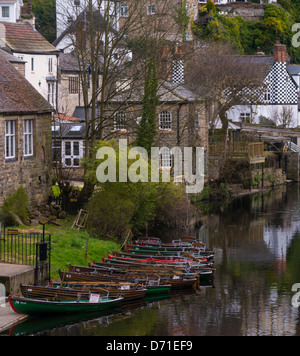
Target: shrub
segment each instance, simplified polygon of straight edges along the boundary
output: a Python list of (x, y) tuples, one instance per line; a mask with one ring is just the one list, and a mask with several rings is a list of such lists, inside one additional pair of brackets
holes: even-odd
[(28, 197), (23, 187), (20, 187), (19, 189), (5, 200), (1, 208), (1, 216), (4, 221), (6, 225), (18, 225), (18, 220), (17, 222), (16, 216), (20, 218), (23, 223), (26, 223), (29, 215), (29, 204)]

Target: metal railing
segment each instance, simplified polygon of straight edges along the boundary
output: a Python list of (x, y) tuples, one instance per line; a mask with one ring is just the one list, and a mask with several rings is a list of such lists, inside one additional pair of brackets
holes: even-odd
[(0, 233), (0, 263), (8, 263), (26, 265), (36, 266), (43, 263), (50, 263), (51, 235), (43, 233), (21, 233), (17, 230), (11, 229), (6, 229), (2, 226)]

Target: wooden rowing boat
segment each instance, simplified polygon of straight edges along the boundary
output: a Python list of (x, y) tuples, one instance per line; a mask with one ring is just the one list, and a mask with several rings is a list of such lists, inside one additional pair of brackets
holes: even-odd
[[(77, 289), (94, 289), (104, 287), (109, 291), (109, 288), (117, 286), (122, 289), (120, 295), (124, 297), (124, 301), (134, 298), (130, 298), (126, 289), (129, 285), (132, 289), (132, 287), (137, 286), (146, 290), (146, 294), (141, 297), (146, 297), (154, 295), (167, 295), (170, 291), (171, 285), (165, 284), (159, 284), (159, 281), (152, 281), (152, 283), (145, 285), (138, 283), (133, 283), (120, 281), (106, 282), (81, 282), (76, 282), (53, 283), (53, 286), (57, 288), (60, 287), (65, 287)], [(123, 291), (124, 295), (122, 295)]]
[(88, 299), (92, 293), (97, 293), (103, 298), (107, 297), (112, 298), (123, 297), (124, 301), (143, 298), (147, 292), (146, 288), (139, 284), (131, 284), (127, 283), (117, 284), (108, 284), (102, 283), (101, 286), (99, 282), (97, 286), (93, 285), (83, 285), (78, 284), (74, 285), (63, 286), (56, 285), (56, 287), (47, 286), (43, 286), (21, 285), (21, 291), (23, 296), (29, 298), (44, 298), (56, 300), (76, 300), (79, 298), (84, 299)]
[(183, 276), (176, 275), (166, 276), (158, 276), (160, 275), (141, 273), (142, 274), (134, 273), (128, 273), (123, 276), (111, 275), (107, 275), (91, 273), (80, 273), (76, 272), (64, 271), (59, 270), (60, 279), (64, 282), (76, 282), (85, 281), (89, 282), (106, 281), (116, 282), (117, 281), (122, 281), (140, 283), (144, 285), (147, 288), (148, 285), (154, 285), (153, 280), (160, 284), (167, 284), (171, 286), (171, 289), (175, 289), (190, 287), (197, 287), (199, 283), (199, 279), (195, 273), (193, 278), (186, 278)]
[(124, 254), (131, 256), (145, 256), (158, 257), (161, 259), (169, 259), (167, 258), (174, 259), (186, 258), (195, 259), (200, 259), (205, 258), (208, 260), (212, 260), (214, 257), (214, 252), (209, 250), (205, 251), (201, 251), (197, 253), (193, 252), (183, 252), (175, 254), (173, 254), (170, 252), (158, 251), (150, 249), (148, 250), (143, 250), (129, 249), (129, 248), (124, 251), (117, 253)]
[(206, 262), (210, 260), (213, 255), (203, 256), (197, 258), (190, 254), (186, 253), (184, 253), (180, 255), (170, 255), (150, 254), (146, 253), (142, 254), (126, 252), (123, 252), (117, 251), (113, 253), (118, 257), (133, 258), (141, 259), (145, 259), (150, 258), (154, 260), (158, 259), (164, 261), (170, 261), (174, 260), (179, 262), (180, 261), (191, 261)]
[(124, 252), (132, 253), (145, 254), (159, 255), (166, 256), (176, 256), (180, 257), (184, 254), (188, 254), (196, 258), (200, 258), (208, 256), (214, 255), (214, 252), (210, 250), (204, 250), (206, 251), (196, 248), (180, 248), (182, 249), (174, 248), (159, 247), (151, 246), (145, 246), (132, 244), (127, 248), (126, 248)]
[[(110, 261), (106, 263), (98, 261), (94, 261), (94, 262), (91, 266), (93, 269), (93, 273), (95, 274), (103, 272), (102, 268), (106, 268), (104, 273), (111, 275), (115, 275), (115, 270), (120, 270), (126, 274), (122, 277), (126, 278), (130, 275), (136, 276), (142, 274), (151, 275), (155, 275), (169, 278), (173, 276), (173, 275), (177, 275), (186, 278), (194, 278), (198, 274), (195, 272), (190, 272), (190, 269), (181, 269), (176, 267), (166, 266), (149, 265), (139, 264), (131, 264), (123, 263), (115, 264)], [(109, 266), (111, 266), (113, 270), (109, 271)], [(99, 272), (96, 271), (100, 268)]]
[(195, 247), (204, 249), (206, 248), (206, 244), (201, 241), (196, 240), (194, 237), (183, 237), (176, 240), (172, 240), (172, 242), (162, 242), (161, 239), (153, 237), (149, 237), (147, 238), (141, 238), (135, 241), (135, 244), (140, 245), (151, 246), (172, 247)]
[(37, 299), (14, 296), (9, 296), (8, 299), (10, 304), (12, 308), (16, 313), (30, 315), (53, 314), (61, 314), (89, 312), (102, 311), (106, 309), (114, 308), (120, 304), (123, 300), (123, 298), (109, 298), (101, 299), (95, 295), (92, 294), (91, 298), (88, 300), (79, 300), (81, 301), (73, 300), (55, 301), (51, 301), (44, 299)]

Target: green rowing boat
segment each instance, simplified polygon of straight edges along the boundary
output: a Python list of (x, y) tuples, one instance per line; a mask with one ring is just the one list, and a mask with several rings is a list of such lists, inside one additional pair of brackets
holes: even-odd
[(53, 314), (61, 314), (90, 312), (101, 311), (107, 309), (116, 307), (124, 298), (113, 298), (101, 299), (97, 298), (88, 300), (75, 301), (73, 300), (55, 301), (51, 301), (39, 299), (35, 299), (13, 296), (9, 296), (8, 299), (10, 304), (12, 308), (16, 313), (30, 315)]

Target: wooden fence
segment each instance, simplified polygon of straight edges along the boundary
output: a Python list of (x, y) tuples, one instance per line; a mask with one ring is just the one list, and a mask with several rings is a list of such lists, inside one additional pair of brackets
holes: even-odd
[(264, 143), (262, 142), (249, 143), (245, 142), (236, 142), (232, 143), (228, 143), (225, 148), (225, 145), (220, 144), (214, 145), (209, 145), (209, 156), (221, 156), (225, 154), (231, 158), (247, 158), (260, 157), (264, 155)]

